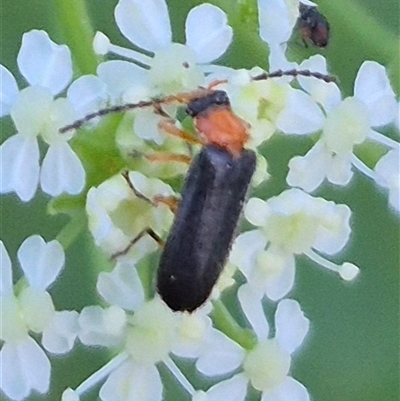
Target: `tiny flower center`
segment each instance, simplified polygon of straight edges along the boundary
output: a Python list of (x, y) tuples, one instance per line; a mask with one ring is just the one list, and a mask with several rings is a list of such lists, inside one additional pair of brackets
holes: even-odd
[(243, 363), (243, 367), (246, 377), (250, 380), (253, 387), (260, 391), (266, 391), (274, 389), (280, 385), (288, 374), (291, 362), (291, 357), (286, 351), (279, 347), (278, 343), (274, 340), (263, 340), (256, 345), (256, 347), (247, 354)]
[(35, 289), (31, 287), (28, 287), (23, 290), (19, 297), (20, 307), (25, 321), (29, 328), (36, 333), (41, 333), (46, 327), (54, 316), (55, 310), (50, 294), (46, 291)]
[(1, 326), (0, 335), (1, 340), (7, 342), (11, 343), (15, 343), (25, 338), (28, 333), (28, 329), (25, 323), (16, 298), (12, 295), (6, 296), (0, 296), (1, 312)]
[(171, 311), (158, 300), (155, 299), (143, 305), (140, 309), (136, 311), (131, 321), (132, 326), (127, 335), (127, 342), (126, 346), (127, 350), (136, 363), (147, 365), (148, 364), (154, 364), (165, 358), (168, 354), (176, 337), (176, 322), (175, 317)]
[(206, 323), (205, 319), (193, 314), (191, 315), (185, 313), (182, 318), (181, 323), (179, 327), (179, 337), (189, 342), (194, 342), (198, 343), (203, 339), (206, 333)]
[(362, 143), (365, 139), (370, 129), (370, 121), (368, 111), (366, 107), (361, 101), (353, 97), (346, 99), (333, 111), (327, 116), (326, 122), (323, 131), (323, 139), (329, 149), (336, 153), (341, 154), (352, 152), (354, 145)]
[(315, 240), (316, 234), (317, 234), (318, 224), (317, 218), (302, 212), (299, 212), (288, 215), (276, 214), (270, 216), (268, 223), (265, 228), (267, 235), (271, 242), (273, 244), (294, 253), (299, 254), (305, 252), (310, 249)]
[(204, 83), (204, 77), (202, 71), (196, 64), (196, 57), (194, 52), (185, 45), (174, 43), (156, 53), (152, 61), (151, 68), (149, 72), (149, 78), (151, 83), (162, 93), (173, 93), (175, 92), (193, 90)]

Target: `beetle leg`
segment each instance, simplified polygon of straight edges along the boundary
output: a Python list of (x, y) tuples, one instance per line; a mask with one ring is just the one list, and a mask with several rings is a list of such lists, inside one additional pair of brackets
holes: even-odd
[(158, 245), (162, 248), (164, 247), (165, 243), (158, 235), (156, 232), (149, 227), (140, 232), (136, 237), (132, 239), (128, 246), (124, 249), (112, 255), (111, 260), (114, 260), (121, 256), (126, 255), (129, 251), (143, 236), (148, 235), (156, 241)]
[(182, 139), (189, 143), (189, 144), (202, 145), (203, 143), (200, 139), (196, 138), (191, 134), (183, 130), (178, 128), (172, 121), (168, 120), (161, 120), (158, 125), (160, 129), (164, 131), (168, 134)]

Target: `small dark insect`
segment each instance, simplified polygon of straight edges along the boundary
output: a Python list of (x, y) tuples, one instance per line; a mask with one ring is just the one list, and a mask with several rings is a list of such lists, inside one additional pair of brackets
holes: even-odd
[(317, 7), (304, 5), (303, 3), (300, 3), (299, 9), (300, 13), (296, 26), (299, 30), (301, 36), (306, 46), (308, 42), (316, 46), (323, 48), (327, 46), (329, 41), (330, 35), (330, 27), (328, 22), (326, 18), (318, 11)]
[[(175, 213), (175, 219), (170, 233), (165, 244), (151, 228), (144, 230), (133, 240), (128, 248), (113, 257), (117, 257), (126, 253), (143, 235), (148, 234), (164, 247), (159, 266), (156, 287), (161, 297), (172, 310), (192, 312), (203, 304), (209, 297), (227, 259), (246, 196), (256, 165), (255, 151), (244, 149), (249, 137), (247, 124), (233, 113), (226, 92), (212, 88), (225, 81), (218, 81), (205, 88), (201, 88), (191, 93), (183, 93), (133, 104), (127, 104), (97, 111), (60, 129), (60, 133), (79, 128), (88, 121), (100, 116), (146, 107), (152, 107), (163, 116), (162, 104), (183, 103), (187, 105), (186, 113), (193, 117), (199, 140), (180, 130), (167, 119), (159, 125), (168, 133), (193, 143), (202, 144), (202, 149), (192, 162), (182, 192), (182, 199), (177, 207), (174, 199), (159, 197), (152, 199), (147, 199), (134, 188), (127, 173), (124, 177), (135, 194), (154, 205), (161, 203), (167, 204)], [(312, 77), (329, 82), (336, 81), (333, 77), (307, 70), (297, 70), (283, 71), (279, 70), (272, 73), (263, 73), (252, 80), (261, 80), (285, 76), (303, 76)], [(165, 159), (152, 156), (152, 160), (176, 160), (175, 155), (166, 155)]]

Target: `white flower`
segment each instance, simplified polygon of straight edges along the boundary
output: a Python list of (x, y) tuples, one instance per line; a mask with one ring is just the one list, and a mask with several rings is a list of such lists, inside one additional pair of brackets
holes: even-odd
[[(202, 69), (196, 64), (203, 64), (211, 62), (221, 56), (226, 50), (232, 39), (232, 30), (227, 24), (226, 14), (218, 8), (210, 4), (203, 4), (192, 9), (188, 15), (186, 22), (186, 45), (177, 44), (172, 42), (172, 35), (167, 6), (165, 0), (152, 0), (145, 3), (135, 0), (120, 0), (115, 9), (115, 16), (117, 24), (122, 33), (126, 37), (135, 45), (143, 49), (155, 53), (153, 58), (137, 52), (112, 45), (104, 34), (98, 33), (95, 39), (94, 46), (96, 51), (101, 54), (111, 52), (129, 58), (142, 65), (150, 67), (148, 78), (151, 87), (155, 88), (158, 93), (167, 93), (194, 89), (204, 81)], [(118, 64), (116, 68), (125, 68), (124, 64)], [(203, 69), (207, 71), (207, 65)], [(127, 81), (127, 87), (131, 86)]]
[(349, 223), (351, 212), (347, 205), (338, 205), (320, 198), (314, 198), (308, 194), (298, 189), (290, 189), (267, 201), (256, 198), (251, 198), (245, 208), (245, 216), (251, 223), (259, 228), (240, 235), (235, 242), (230, 257), (231, 262), (239, 267), (246, 277), (249, 284), (258, 293), (265, 294), (272, 300), (280, 299), (290, 291), (294, 284), (295, 268), (295, 255), (303, 254), (322, 266), (338, 272), (346, 280), (351, 280), (358, 274), (358, 268), (348, 262), (339, 267), (316, 252), (332, 255), (342, 250), (348, 241), (351, 231)]
[[(399, 144), (374, 130), (374, 127), (382, 126), (394, 121), (396, 114), (396, 101), (384, 68), (376, 62), (366, 61), (361, 67), (356, 78), (354, 96), (341, 100), (338, 89), (334, 83), (309, 83), (302, 78), (298, 81), (324, 109), (326, 116), (317, 104), (309, 97), (305, 108), (306, 94), (300, 91), (292, 92), (285, 109), (279, 116), (277, 124), (279, 129), (288, 134), (304, 135), (322, 131), (320, 139), (305, 156), (295, 156), (289, 163), (289, 173), (287, 179), (288, 185), (297, 186), (309, 192), (314, 191), (326, 179), (337, 185), (347, 185), (353, 176), (352, 165), (368, 176), (376, 179), (374, 172), (365, 165), (353, 152), (354, 147), (363, 143), (367, 140), (372, 140), (380, 143), (392, 149), (398, 148)], [(315, 58), (307, 64), (310, 68), (315, 62), (321, 70), (321, 58)]]
[(0, 243), (1, 257), (1, 286), (0, 290), (1, 314), (1, 339), (3, 343), (0, 353), (0, 366), (2, 366), (2, 379), (0, 383), (1, 390), (12, 400), (22, 400), (28, 396), (33, 389), (43, 394), (48, 391), (50, 382), (50, 361), (40, 346), (29, 335), (30, 331), (42, 334), (42, 344), (48, 351), (56, 353), (65, 353), (72, 349), (77, 333), (77, 312), (56, 312), (50, 295), (46, 290), (58, 276), (64, 264), (64, 253), (59, 243), (55, 240), (47, 243), (39, 236), (35, 235), (26, 239), (18, 250), (18, 258), (28, 284), (17, 293), (13, 293), (11, 262), (3, 243)]
[[(3, 115), (10, 113), (18, 133), (7, 139), (0, 147), (1, 156), (1, 170), (2, 184), (0, 191), (4, 193), (15, 191), (22, 201), (28, 201), (33, 197), (39, 182), (44, 192), (56, 197), (63, 192), (77, 194), (83, 189), (85, 182), (85, 173), (80, 161), (68, 144), (70, 136), (59, 134), (58, 129), (74, 120), (76, 116), (76, 112), (71, 104), (65, 99), (53, 97), (66, 88), (72, 77), (72, 64), (70, 52), (66, 45), (57, 45), (50, 40), (46, 32), (34, 30), (24, 34), (17, 61), (20, 71), (30, 85), (19, 92), (14, 78), (5, 67), (0, 66), (1, 77), (5, 83), (2, 87), (1, 95), (3, 110)], [(49, 147), (41, 167), (39, 165), (39, 148), (37, 138), (40, 134)]]
[[(163, 363), (189, 393), (193, 395), (196, 391), (170, 357), (170, 353), (191, 358), (198, 358), (197, 367), (210, 366), (216, 374), (230, 366), (235, 359), (235, 354), (231, 351), (238, 349), (237, 345), (213, 328), (207, 313), (210, 309), (208, 305), (190, 315), (186, 313), (174, 313), (157, 297), (149, 301), (145, 300), (144, 291), (135, 266), (130, 259), (118, 262), (112, 273), (100, 273), (97, 285), (98, 292), (111, 306), (104, 309), (98, 306), (84, 308), (79, 318), (80, 330), (79, 338), (84, 344), (94, 346), (104, 346), (118, 351), (118, 355), (74, 390), (69, 389), (65, 391), (63, 400), (74, 399), (103, 379), (107, 378), (100, 391), (100, 398), (104, 401), (118, 400), (154, 401), (161, 400), (163, 387), (156, 365)], [(215, 362), (216, 355), (221, 358)]]
[[(161, 237), (165, 236), (171, 226), (174, 216), (170, 209), (164, 204), (155, 205), (147, 201), (137, 197), (123, 176), (119, 174), (105, 181), (96, 188), (94, 187), (89, 190), (86, 203), (86, 209), (89, 220), (89, 228), (97, 245), (110, 256), (125, 252), (127, 258), (136, 261), (145, 255), (158, 249), (158, 244), (148, 235), (144, 235), (135, 245), (130, 248), (131, 242), (144, 230), (150, 228)], [(135, 189), (151, 201), (157, 196), (174, 196), (172, 189), (160, 180), (153, 178), (148, 178), (138, 172), (129, 172), (129, 179)]]
[(227, 380), (222, 381), (212, 387), (206, 392), (199, 392), (192, 399), (198, 401), (215, 401), (226, 400), (243, 401), (246, 397), (248, 385), (261, 392), (261, 401), (274, 401), (278, 400), (287, 401), (306, 401), (310, 399), (307, 389), (300, 383), (289, 376), (292, 354), (302, 343), (309, 329), (309, 322), (302, 312), (298, 303), (293, 300), (283, 300), (278, 305), (275, 317), (275, 337), (271, 338), (269, 331), (269, 326), (264, 314), (261, 301), (246, 284), (240, 288), (238, 294), (240, 303), (247, 319), (256, 333), (257, 341), (253, 348), (249, 350), (244, 350), (240, 365), (234, 364), (230, 368), (234, 369), (241, 365), (243, 372), (237, 374)]
[(181, 314), (178, 326), (177, 338), (178, 340), (172, 348), (171, 352), (176, 355), (187, 358), (196, 358), (196, 368), (201, 372), (209, 376), (217, 376), (234, 370), (240, 363), (244, 356), (244, 351), (238, 344), (231, 340), (224, 334), (213, 328), (211, 319), (208, 315), (211, 311), (211, 305), (207, 304), (190, 314), (186, 313)]
[[(204, 83), (204, 73), (220, 69), (221, 67), (207, 64), (223, 55), (232, 40), (232, 29), (228, 26), (226, 14), (217, 7), (210, 4), (203, 4), (192, 9), (187, 16), (186, 25), (186, 45), (172, 43), (172, 35), (167, 5), (164, 0), (152, 0), (144, 3), (137, 0), (120, 0), (115, 9), (115, 20), (122, 34), (135, 45), (153, 54), (152, 58), (139, 52), (113, 45), (103, 33), (97, 32), (94, 41), (95, 51), (100, 54), (114, 53), (134, 62), (116, 60), (103, 62), (98, 68), (98, 76), (107, 86), (112, 102), (117, 103), (135, 102), (151, 97), (174, 93), (191, 91)], [(151, 139), (162, 145), (165, 138), (157, 129), (161, 117), (152, 110), (137, 110), (134, 125), (134, 132), (144, 139)], [(173, 118), (176, 110), (175, 105), (167, 111)]]

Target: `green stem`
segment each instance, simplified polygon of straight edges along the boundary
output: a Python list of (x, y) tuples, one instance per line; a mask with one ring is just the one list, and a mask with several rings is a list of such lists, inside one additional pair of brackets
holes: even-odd
[(70, 49), (73, 55), (75, 65), (79, 70), (81, 74), (92, 74), (96, 72), (98, 61), (93, 49), (93, 41), (94, 33), (84, 0), (56, 0), (55, 3), (56, 8), (61, 27), (62, 27), (66, 42)]
[(257, 341), (256, 337), (254, 335), (251, 331), (247, 329), (243, 329), (236, 321), (229, 312), (221, 300), (216, 300), (212, 302), (214, 307), (213, 306), (212, 316), (215, 327), (225, 334), (234, 341), (246, 349), (249, 350), (253, 349)]
[(65, 251), (78, 237), (86, 228), (87, 222), (86, 216), (84, 211), (80, 211), (75, 214), (67, 224), (59, 233), (56, 238), (56, 239), (62, 246)]

